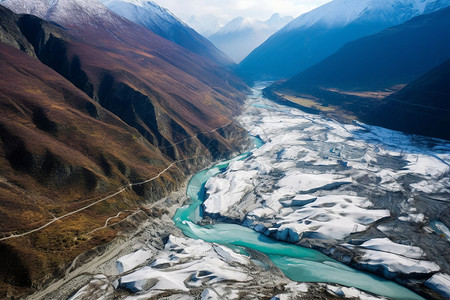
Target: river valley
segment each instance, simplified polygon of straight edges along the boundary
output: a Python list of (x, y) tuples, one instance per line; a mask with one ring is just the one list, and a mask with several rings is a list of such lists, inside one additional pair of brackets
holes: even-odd
[(450, 143), (439, 140), (417, 137), (359, 123), (343, 124), (321, 116), (308, 114), (264, 99), (261, 93), (264, 84), (258, 84), (249, 98), (246, 111), (237, 119), (255, 138), (255, 148), (229, 161), (222, 162), (196, 174), (188, 183), (186, 195), (174, 196), (177, 200), (162, 202), (174, 205), (187, 200), (188, 204), (177, 210), (173, 217), (174, 225), (167, 217), (140, 233), (140, 238), (129, 241), (134, 244), (103, 264), (84, 287), (72, 295), (69, 299), (285, 299), (350, 298), (373, 299), (417, 299), (446, 297), (450, 280), (448, 245), (450, 178)]

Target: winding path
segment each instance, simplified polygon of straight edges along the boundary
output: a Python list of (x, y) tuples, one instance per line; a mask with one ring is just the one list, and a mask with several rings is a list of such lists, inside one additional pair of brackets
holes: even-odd
[[(127, 185), (122, 187), (117, 191), (111, 194), (88, 205), (59, 217), (56, 217), (51, 221), (38, 228), (19, 234), (13, 234), (6, 237), (0, 238), (0, 242), (3, 241), (26, 236), (44, 229), (48, 227), (54, 223), (68, 217), (76, 214), (116, 196), (133, 187), (146, 184), (157, 179), (166, 172), (178, 163), (200, 157), (201, 155), (197, 155), (186, 159), (178, 160), (173, 162), (166, 168), (155, 176), (147, 180), (140, 182), (135, 183), (131, 183)], [(174, 147), (179, 144), (188, 140), (196, 137), (202, 133), (212, 133), (233, 123), (234, 122), (230, 122), (225, 124), (210, 131), (203, 131), (196, 134), (186, 139), (173, 144), (169, 147)]]

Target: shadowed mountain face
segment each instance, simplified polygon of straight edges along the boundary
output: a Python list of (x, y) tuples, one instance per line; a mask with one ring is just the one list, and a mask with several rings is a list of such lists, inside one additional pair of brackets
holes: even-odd
[(429, 136), (438, 137), (450, 140), (450, 133), (448, 129), (450, 128), (450, 59), (418, 79), (412, 82), (402, 89), (384, 99), (382, 103), (362, 118), (368, 122), (385, 127), (408, 132)]
[[(403, 102), (394, 101), (398, 96), (382, 99), (394, 92), (450, 58), (450, 8), (445, 8), (436, 12), (417, 17), (401, 25), (387, 29), (377, 34), (349, 43), (338, 52), (287, 81), (274, 84), (268, 91), (300, 98), (308, 98), (323, 106), (332, 106), (338, 110), (343, 110), (355, 117), (370, 123), (408, 132), (443, 138), (449, 138), (445, 130), (449, 112), (443, 110), (439, 112), (444, 102), (440, 100), (435, 103), (427, 97), (412, 97), (418, 102), (408, 106), (404, 102), (410, 102), (405, 90), (401, 92)], [(388, 118), (395, 110), (397, 117)], [(387, 107), (391, 106), (392, 110), (389, 114)], [(416, 122), (408, 122), (413, 119), (420, 120)], [(423, 107), (433, 107), (427, 110)], [(435, 114), (430, 112), (436, 110)]]
[(336, 89), (365, 91), (381, 90), (402, 84), (407, 84), (421, 75), (450, 58), (450, 7), (436, 12), (415, 18), (408, 22), (347, 44), (340, 50), (326, 59), (292, 78), (285, 83), (283, 87), (295, 89), (312, 86), (323, 89)]
[[(48, 1), (12, 1), (18, 11), (28, 9), (28, 3), (44, 16), (62, 23), (56, 26), (31, 15), (17, 15), (0, 5), (0, 166), (2, 171), (0, 175), (0, 239), (27, 232), (54, 221), (50, 226), (26, 236), (0, 241), (0, 297), (17, 296), (43, 286), (51, 280), (62, 275), (71, 261), (80, 254), (109, 241), (132, 220), (149, 217), (141, 205), (161, 198), (180, 186), (186, 175), (215, 158), (225, 156), (240, 146), (245, 134), (242, 129), (231, 123), (231, 117), (239, 111), (245, 85), (229, 71), (110, 12), (93, 1), (53, 1), (51, 9), (45, 6)], [(107, 219), (118, 216), (114, 221), (126, 221), (115, 226), (103, 228)], [(55, 219), (93, 204), (88, 208), (61, 220)], [(175, 160), (184, 160), (158, 176)], [(118, 191), (122, 192), (100, 203), (92, 204)], [(129, 184), (147, 180), (156, 177), (147, 183), (134, 186)], [(125, 220), (131, 214), (133, 219)]]
[(302, 71), (314, 65), (337, 51), (348, 42), (376, 33), (382, 30), (405, 22), (416, 16), (446, 7), (450, 4), (449, 0), (428, 0), (420, 1), (398, 0), (386, 0), (382, 1), (374, 0), (334, 0), (320, 7), (297, 18), (272, 36), (239, 64), (239, 72), (245, 77), (253, 80), (262, 78), (271, 79), (289, 78)]
[[(156, 176), (170, 161), (147, 141), (134, 129), (95, 102), (60, 75), (27, 54), (0, 42), (0, 167), (1, 171), (0, 182), (0, 238), (38, 228), (58, 217), (80, 208), (125, 184)], [(0, 298), (5, 298), (7, 289), (11, 295), (17, 295), (43, 283), (45, 278), (51, 278), (62, 273), (66, 265), (78, 255), (112, 238), (116, 230), (107, 230), (91, 236), (86, 235), (89, 231), (102, 226), (107, 218), (121, 210), (138, 208), (142, 199), (155, 200), (176, 187), (184, 175), (175, 169), (168, 172), (157, 182), (147, 185), (145, 189), (158, 191), (150, 197), (130, 190), (120, 197), (110, 199), (108, 204), (94, 206), (90, 210), (58, 222), (46, 229), (26, 237), (0, 242), (0, 254), (4, 258), (0, 264)]]
[[(239, 103), (245, 96), (239, 91), (245, 89), (245, 85), (228, 70), (218, 66), (215, 62), (192, 53), (113, 13), (96, 1), (76, 2), (65, 0), (55, 1), (45, 12), (38, 5), (45, 5), (46, 1), (34, 2), (35, 7), (29, 6), (27, 1), (1, 1), (19, 12), (36, 13), (67, 28), (68, 39), (56, 39), (51, 36), (40, 35), (39, 30), (31, 30), (39, 27), (38, 21), (30, 17), (25, 20), (26, 35), (34, 42), (39, 57), (43, 62), (57, 71), (106, 108), (116, 114), (128, 124), (134, 127), (155, 146), (167, 146), (200, 131), (210, 130), (229, 122), (229, 117), (239, 111)], [(171, 126), (180, 127), (181, 137), (172, 136)], [(167, 153), (173, 157), (177, 157), (177, 153)]]
[(216, 48), (212, 43), (185, 24), (167, 10), (150, 1), (138, 0), (102, 0), (103, 4), (116, 13), (133, 22), (140, 25), (165, 38), (195, 53), (208, 58), (216, 62), (220, 65), (229, 66), (233, 63), (227, 56)]

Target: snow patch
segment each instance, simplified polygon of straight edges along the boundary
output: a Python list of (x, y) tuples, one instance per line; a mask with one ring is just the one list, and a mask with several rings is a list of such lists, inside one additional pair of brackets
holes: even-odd
[(409, 258), (418, 259), (423, 258), (424, 254), (423, 250), (418, 247), (410, 246), (399, 244), (393, 242), (387, 238), (381, 238), (377, 239), (372, 239), (362, 244), (360, 247), (365, 248), (370, 250), (374, 250), (392, 253), (393, 254), (397, 254)]
[(116, 266), (120, 274), (121, 273), (127, 272), (129, 271), (144, 263), (149, 259), (152, 257), (152, 251), (148, 250), (144, 250), (142, 249), (133, 253), (120, 257), (117, 261)]
[(442, 273), (440, 273), (433, 275), (425, 284), (425, 285), (434, 290), (438, 292), (443, 296), (447, 298), (450, 298), (450, 275)]
[(239, 282), (249, 280), (249, 276), (237, 265), (248, 263), (248, 259), (245, 256), (235, 253), (230, 249), (224, 246), (213, 245), (200, 240), (194, 240), (170, 236), (165, 246), (165, 250), (159, 253), (155, 261), (149, 266), (140, 269), (130, 274), (123, 276), (119, 279), (119, 286), (133, 292), (148, 292), (164, 290), (172, 290), (187, 291), (191, 288), (195, 287), (199, 287), (225, 281), (234, 281)]

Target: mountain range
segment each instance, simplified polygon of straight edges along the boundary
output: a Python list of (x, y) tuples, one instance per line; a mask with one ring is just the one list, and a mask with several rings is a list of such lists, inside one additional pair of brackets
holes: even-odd
[(102, 0), (102, 3), (111, 10), (115, 12), (119, 15), (129, 20), (144, 27), (168, 40), (169, 40), (193, 52), (202, 56), (207, 57), (219, 64), (228, 65), (232, 64), (231, 60), (223, 53), (218, 50), (213, 44), (175, 16), (171, 12), (151, 1), (145, 0)]
[(272, 79), (289, 78), (321, 61), (338, 50), (348, 42), (373, 34), (390, 27), (401, 24), (416, 16), (432, 12), (450, 5), (450, 0), (388, 0), (384, 1), (374, 0), (334, 0), (307, 13), (302, 15), (273, 35), (260, 46), (250, 53), (239, 65), (239, 73), (249, 79)]
[(356, 40), (347, 44), (337, 52), (315, 65), (293, 77), (284, 83), (283, 87), (299, 90), (303, 88), (316, 88), (326, 90), (334, 89), (346, 91), (380, 91), (407, 84), (443, 62), (450, 58), (450, 7), (436, 12), (417, 17), (403, 24), (385, 30), (379, 33)]
[(283, 17), (278, 14), (274, 14), (272, 17), (265, 21), (260, 21), (248, 18), (238, 17), (228, 23), (218, 31), (209, 37), (209, 38), (215, 45), (229, 56), (236, 62), (240, 62), (242, 60), (254, 49), (262, 43), (273, 34), (293, 19), (291, 16)]
[[(63, 274), (67, 266), (79, 255), (114, 238), (120, 228), (109, 228), (90, 234), (94, 230), (103, 226), (108, 218), (126, 210), (140, 210), (142, 204), (157, 200), (180, 186), (186, 175), (216, 158), (228, 155), (241, 146), (246, 137), (245, 132), (232, 122), (232, 116), (239, 113), (246, 85), (224, 65), (188, 50), (114, 13), (95, 0), (17, 1), (4, 0), (0, 2), (17, 13), (0, 6), (0, 107), (0, 163), (2, 170), (0, 186), (0, 208), (1, 212), (0, 253), (4, 259), (0, 263), (0, 299), (9, 295), (23, 295)], [(29, 235), (25, 233), (46, 225), (42, 230)], [(23, 237), (9, 238), (19, 234)], [(124, 212), (119, 219), (128, 215)]]
[[(420, 93), (415, 97), (414, 105), (408, 105), (408, 99), (402, 91), (398, 96), (387, 97), (392, 93), (409, 84), (432, 69), (450, 59), (450, 6), (432, 13), (418, 16), (403, 24), (385, 30), (381, 32), (349, 43), (334, 54), (315, 65), (286, 81), (276, 83), (267, 90), (279, 94), (288, 95), (298, 98), (307, 98), (312, 99), (323, 106), (334, 106), (344, 110), (366, 122), (408, 132), (443, 138), (449, 138), (440, 125), (447, 122), (447, 113), (438, 114), (419, 130), (418, 123), (406, 122), (406, 118), (388, 118), (388, 103), (395, 102), (396, 112), (403, 105), (408, 114), (410, 121), (416, 113), (415, 119), (423, 120), (423, 107), (432, 107), (436, 110), (447, 106), (445, 98), (438, 98), (442, 103), (433, 102), (427, 97), (419, 97)], [(402, 98), (401, 102), (394, 99)]]
[(204, 14), (200, 15), (194, 15), (190, 17), (185, 22), (199, 33), (208, 39), (212, 35), (217, 32), (223, 27), (227, 24), (227, 20), (223, 18), (216, 16), (212, 14)]

